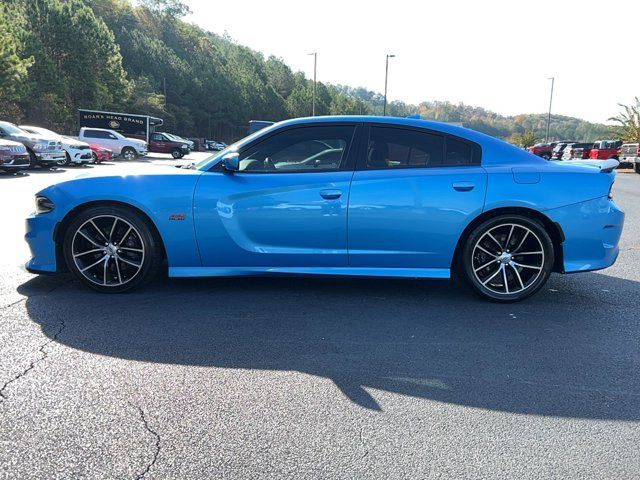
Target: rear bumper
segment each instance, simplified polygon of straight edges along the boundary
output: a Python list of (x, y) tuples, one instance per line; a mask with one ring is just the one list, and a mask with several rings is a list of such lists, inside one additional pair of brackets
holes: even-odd
[(639, 164), (640, 164), (640, 157), (636, 156), (624, 156), (624, 155), (620, 157), (620, 162)]
[(551, 220), (560, 224), (566, 238), (563, 247), (564, 273), (570, 273), (597, 270), (609, 267), (616, 261), (619, 251), (619, 242), (625, 218), (624, 212), (611, 200), (606, 197), (602, 197), (592, 200), (551, 210), (545, 212)]

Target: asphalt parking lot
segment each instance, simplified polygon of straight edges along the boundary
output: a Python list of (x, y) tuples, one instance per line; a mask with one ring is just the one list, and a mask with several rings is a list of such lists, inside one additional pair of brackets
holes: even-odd
[[(69, 276), (37, 277), (19, 268), (28, 256), (22, 220), (32, 209), (34, 193), (46, 185), (78, 174), (78, 168), (34, 172), (26, 176), (0, 176), (0, 201), (3, 217), (0, 269), (0, 478), (441, 478), (638, 478), (640, 459), (640, 174), (618, 174), (613, 197), (627, 214), (618, 263), (605, 271), (565, 276), (555, 274), (542, 292), (522, 304), (502, 305), (483, 302), (457, 283), (416, 280), (318, 279), (308, 278), (184, 280), (163, 280), (142, 291), (121, 295), (102, 295), (88, 291)], [(114, 164), (82, 169), (90, 173), (126, 167)]]

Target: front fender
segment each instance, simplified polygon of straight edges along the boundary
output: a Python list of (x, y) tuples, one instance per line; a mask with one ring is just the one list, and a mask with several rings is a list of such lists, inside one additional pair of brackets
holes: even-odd
[(33, 215), (30, 219), (33, 226), (37, 221), (38, 217), (42, 217), (42, 223), (60, 225), (68, 215), (90, 204), (100, 202), (113, 202), (131, 206), (143, 212), (153, 223), (161, 236), (167, 255), (167, 260), (170, 266), (200, 266), (201, 262), (196, 240), (193, 219), (193, 194), (198, 175), (132, 175), (82, 178), (52, 186), (39, 193), (53, 200), (56, 207), (54, 211), (44, 215)]

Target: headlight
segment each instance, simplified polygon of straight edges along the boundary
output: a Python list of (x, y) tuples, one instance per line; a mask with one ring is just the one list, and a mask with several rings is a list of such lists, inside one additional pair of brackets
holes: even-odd
[(37, 143), (33, 146), (33, 150), (38, 151), (46, 150), (48, 147), (48, 142), (39, 142), (41, 143)]
[(53, 202), (46, 196), (37, 195), (35, 199), (36, 209), (37, 214), (43, 214), (48, 213), (54, 210), (55, 206)]

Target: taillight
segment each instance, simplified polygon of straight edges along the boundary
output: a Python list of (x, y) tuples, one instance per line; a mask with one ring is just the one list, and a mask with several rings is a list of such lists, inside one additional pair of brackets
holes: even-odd
[(637, 150), (636, 155), (639, 156), (640, 156), (640, 144), (637, 148)]

